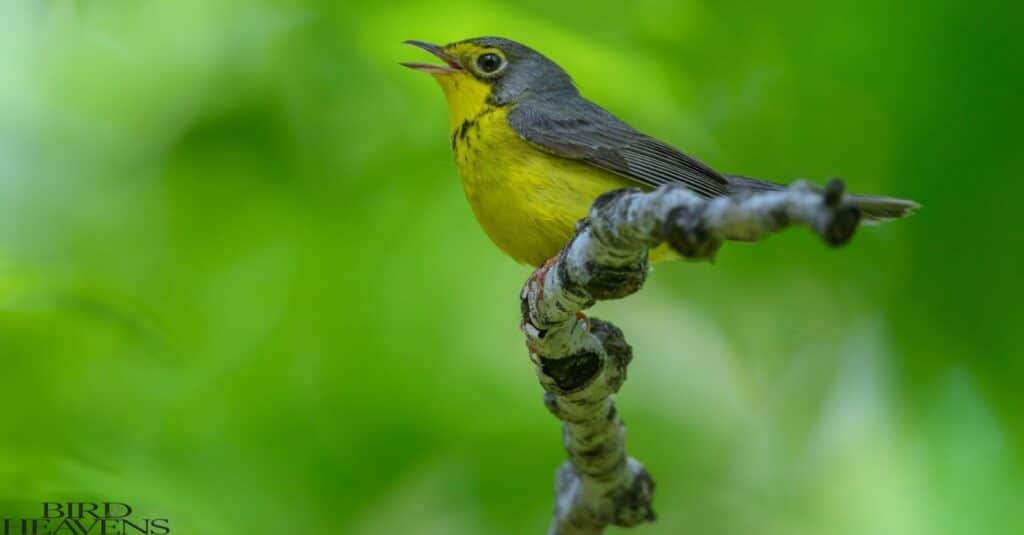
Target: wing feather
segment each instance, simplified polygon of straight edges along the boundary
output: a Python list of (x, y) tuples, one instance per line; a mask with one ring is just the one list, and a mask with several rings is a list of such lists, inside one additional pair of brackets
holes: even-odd
[(725, 177), (698, 160), (668, 145), (637, 131), (602, 108), (576, 95), (563, 95), (558, 99), (521, 102), (509, 115), (508, 120), (511, 127), (524, 139), (537, 147), (561, 157), (583, 161), (603, 170), (628, 178), (648, 187), (655, 187), (665, 184), (680, 183), (702, 196), (711, 197), (727, 194), (730, 184)]

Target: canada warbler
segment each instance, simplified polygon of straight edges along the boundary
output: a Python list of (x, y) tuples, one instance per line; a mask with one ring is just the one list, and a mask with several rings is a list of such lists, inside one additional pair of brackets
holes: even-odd
[[(445, 64), (405, 63), (401, 65), (431, 74), (443, 89), (449, 107), (451, 144), (467, 198), (481, 226), (497, 246), (518, 261), (537, 266), (558, 253), (572, 235), (575, 223), (586, 215), (594, 199), (607, 191), (627, 187), (651, 189), (664, 184), (680, 184), (706, 198), (748, 191), (779, 190), (785, 186), (770, 182), (722, 173), (663, 142), (639, 132), (604, 109), (581, 96), (569, 75), (549, 58), (519, 43), (498, 37), (480, 37), (440, 46), (419, 41), (405, 41), (438, 56)], [(865, 222), (877, 222), (906, 216), (918, 205), (912, 201), (887, 197), (854, 195)]]

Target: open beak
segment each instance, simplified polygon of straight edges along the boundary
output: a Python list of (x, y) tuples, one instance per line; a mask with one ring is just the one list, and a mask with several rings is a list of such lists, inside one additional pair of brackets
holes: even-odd
[(401, 65), (423, 72), (434, 74), (446, 74), (464, 70), (457, 60), (445, 52), (441, 46), (416, 40), (407, 40), (402, 43), (418, 47), (431, 53), (443, 61), (447, 65), (439, 65), (417, 62), (402, 62)]

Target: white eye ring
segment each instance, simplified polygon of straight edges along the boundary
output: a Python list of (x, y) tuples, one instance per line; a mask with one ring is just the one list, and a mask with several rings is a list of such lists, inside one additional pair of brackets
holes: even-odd
[(474, 63), (481, 75), (488, 76), (493, 76), (502, 70), (506, 64), (505, 60), (499, 55), (492, 52), (488, 52), (477, 57)]

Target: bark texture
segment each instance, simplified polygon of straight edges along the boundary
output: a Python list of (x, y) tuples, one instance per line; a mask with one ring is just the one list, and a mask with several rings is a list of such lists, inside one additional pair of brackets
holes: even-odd
[(622, 298), (640, 289), (648, 272), (648, 250), (665, 241), (687, 259), (711, 259), (724, 240), (755, 241), (791, 225), (807, 225), (832, 246), (842, 245), (853, 236), (861, 217), (856, 205), (845, 198), (841, 181), (833, 180), (823, 191), (800, 181), (781, 191), (755, 192), (740, 196), (705, 199), (679, 186), (664, 186), (652, 192), (618, 190), (596, 199), (587, 218), (579, 223), (574, 237), (560, 254), (535, 271), (522, 290), (522, 328), (539, 381), (545, 391), (544, 404), (563, 424), (563, 438), (569, 459), (557, 470), (555, 509), (549, 535), (600, 535), (608, 525), (631, 526), (656, 519), (652, 507), (654, 481), (640, 462), (625, 453), (625, 426), (618, 416), (613, 397), (625, 380), (632, 353), (620, 330), (608, 322), (585, 316), (582, 312), (600, 300)]

